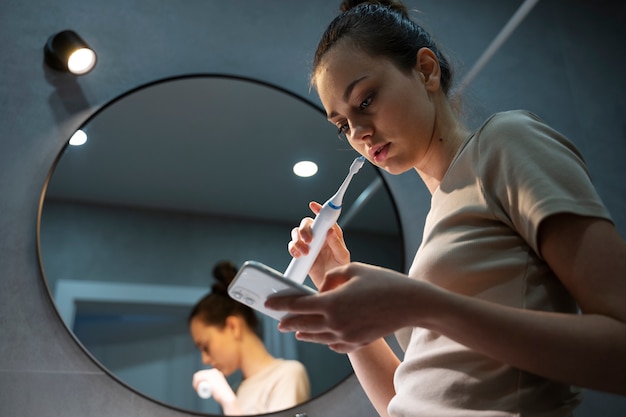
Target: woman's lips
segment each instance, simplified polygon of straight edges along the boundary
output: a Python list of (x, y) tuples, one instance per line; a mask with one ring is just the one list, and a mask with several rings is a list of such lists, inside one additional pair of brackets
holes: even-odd
[(390, 143), (386, 143), (386, 144), (370, 148), (369, 153), (370, 156), (374, 162), (379, 163), (383, 162), (386, 158), (389, 150)]

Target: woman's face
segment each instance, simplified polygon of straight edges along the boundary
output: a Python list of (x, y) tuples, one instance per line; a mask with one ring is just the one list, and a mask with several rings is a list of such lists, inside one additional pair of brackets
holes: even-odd
[(230, 375), (240, 368), (239, 352), (236, 335), (232, 327), (227, 323), (223, 328), (213, 325), (208, 325), (200, 319), (196, 317), (190, 321), (190, 330), (191, 336), (202, 355), (202, 363), (217, 369), (227, 376)]
[(371, 162), (393, 174), (399, 174), (413, 168), (417, 168), (428, 162), (426, 156), (435, 132), (435, 109), (429, 88), (426, 84), (424, 75), (418, 70), (419, 64), (409, 72), (403, 72), (387, 59), (378, 57), (372, 57), (365, 53), (350, 47), (348, 42), (340, 42), (328, 51), (315, 72), (315, 85), (330, 122), (345, 133), (352, 147)]

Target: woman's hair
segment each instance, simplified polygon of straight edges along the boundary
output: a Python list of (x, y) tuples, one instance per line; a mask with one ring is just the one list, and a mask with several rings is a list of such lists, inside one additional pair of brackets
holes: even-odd
[(188, 320), (188, 324), (197, 316), (204, 324), (219, 326), (221, 329), (225, 324), (226, 318), (230, 316), (237, 316), (242, 317), (251, 329), (256, 332), (258, 325), (258, 318), (251, 308), (231, 298), (227, 292), (227, 288), (237, 274), (237, 268), (231, 261), (221, 261), (214, 266), (213, 275), (217, 282), (212, 285), (211, 292), (206, 295), (194, 306), (189, 315)]
[(330, 23), (319, 42), (314, 58), (311, 82), (314, 86), (316, 71), (325, 54), (339, 41), (348, 42), (355, 47), (374, 57), (388, 57), (400, 70), (409, 71), (415, 66), (417, 53), (420, 49), (425, 47), (429, 49), (437, 56), (441, 70), (441, 85), (445, 95), (449, 92), (452, 82), (452, 69), (448, 61), (427, 31), (410, 19), (406, 8), (400, 1), (394, 0), (364, 1), (352, 0), (344, 0), (340, 7), (341, 14)]

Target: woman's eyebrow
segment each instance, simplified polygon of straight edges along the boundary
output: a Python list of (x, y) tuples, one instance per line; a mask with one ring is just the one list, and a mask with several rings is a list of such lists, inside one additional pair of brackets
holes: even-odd
[[(363, 76), (361, 77), (356, 79), (351, 82), (346, 88), (343, 95), (343, 101), (347, 101), (352, 93), (353, 90), (358, 83), (367, 78), (367, 76)], [(328, 119), (330, 119), (337, 116), (338, 114), (334, 111), (328, 115)]]

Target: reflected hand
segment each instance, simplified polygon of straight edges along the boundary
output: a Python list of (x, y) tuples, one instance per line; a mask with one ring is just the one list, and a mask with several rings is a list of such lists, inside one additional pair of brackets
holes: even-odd
[(229, 410), (232, 411), (233, 407), (237, 407), (236, 400), (236, 396), (226, 379), (223, 373), (214, 368), (197, 371), (193, 376), (192, 384), (195, 391), (199, 390), (198, 389), (199, 384), (203, 381), (207, 381), (211, 389), (211, 394), (224, 410), (225, 413), (230, 414)]
[[(309, 275), (317, 287), (319, 288), (322, 283), (324, 275), (327, 271), (335, 267), (345, 265), (350, 262), (350, 254), (345, 244), (342, 230), (338, 224), (334, 224), (329, 230), (326, 240), (310, 270)], [(307, 217), (303, 219), (298, 227), (291, 230), (291, 240), (288, 245), (289, 253), (295, 258), (309, 254), (309, 244), (312, 240), (312, 231), (311, 226), (313, 222), (312, 218)], [(309, 207), (316, 216), (323, 206), (316, 202), (310, 202)]]
[[(416, 318), (425, 312), (434, 287), (408, 278), (404, 275), (388, 269), (359, 263), (352, 263), (348, 265), (335, 268), (326, 274), (318, 294), (309, 296), (285, 297), (276, 297), (266, 301), (266, 306), (274, 309), (288, 311), (288, 315), (281, 320), (278, 326), (279, 330), (285, 332), (295, 331), (297, 340), (327, 344), (332, 350), (342, 353), (349, 353), (393, 332), (402, 327), (415, 325)], [(420, 301), (416, 302), (416, 294)]]

